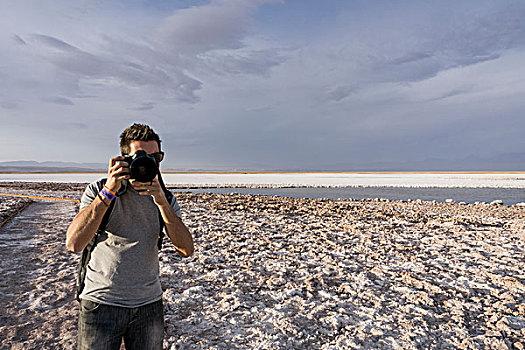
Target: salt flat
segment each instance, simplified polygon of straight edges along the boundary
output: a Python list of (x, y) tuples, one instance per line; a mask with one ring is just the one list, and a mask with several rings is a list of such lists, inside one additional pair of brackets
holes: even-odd
[[(525, 173), (477, 173), (473, 174), (455, 173), (350, 173), (264, 173), (260, 174), (254, 173), (168, 173), (163, 175), (166, 184), (189, 186), (259, 186), (269, 187), (290, 186), (387, 186), (418, 187), (490, 187), (525, 188)], [(48, 174), (0, 174), (0, 181), (19, 181), (77, 183), (88, 183), (107, 176), (103, 173), (70, 173), (66, 174), (52, 173)]]
[[(160, 257), (166, 319), (166, 349), (484, 349), (523, 347), (525, 334), (525, 216), (523, 207), (482, 204), (472, 205), (415, 201), (295, 199), (248, 195), (179, 193), (178, 197), (185, 222), (195, 237), (196, 252), (192, 258), (182, 259), (166, 243)], [(1, 253), (2, 280), (0, 295), (3, 308), (0, 330), (1, 348), (53, 349), (68, 348), (74, 343), (77, 304), (74, 300), (74, 277), (78, 255), (64, 250), (64, 232), (77, 209), (74, 203), (37, 201), (0, 230), (0, 234), (10, 234), (21, 225), (33, 232), (32, 241)], [(12, 190), (36, 194), (78, 197), (81, 186), (33, 183), (32, 188)]]

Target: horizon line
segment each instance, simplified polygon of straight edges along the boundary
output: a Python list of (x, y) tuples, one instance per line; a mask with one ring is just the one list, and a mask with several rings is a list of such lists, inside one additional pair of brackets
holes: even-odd
[[(161, 171), (162, 174), (312, 174), (316, 173), (329, 174), (525, 174), (525, 170), (516, 171), (512, 170), (507, 171), (503, 170), (492, 171), (474, 170), (416, 170), (412, 171), (408, 170), (401, 170), (369, 171), (365, 170), (361, 171), (330, 171), (318, 170), (290, 171), (286, 170), (282, 171), (241, 171), (243, 170), (235, 171), (206, 170), (204, 171)], [(5, 172), (0, 171), (0, 174), (103, 174), (107, 171), (98, 171), (93, 171), (3, 171)]]

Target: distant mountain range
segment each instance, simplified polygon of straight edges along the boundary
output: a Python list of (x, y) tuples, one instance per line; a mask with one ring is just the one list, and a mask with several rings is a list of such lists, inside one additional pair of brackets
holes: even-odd
[(47, 161), (42, 162), (32, 161), (10, 161), (6, 162), (0, 162), (0, 172), (84, 172), (107, 171), (107, 164), (99, 163), (81, 163), (69, 162)]
[[(50, 161), (39, 162), (35, 161), (10, 161), (6, 162), (0, 162), (0, 172), (44, 172), (107, 172), (108, 164), (102, 163), (84, 163), (72, 162)], [(186, 168), (166, 168), (162, 167), (162, 171), (192, 171), (196, 172), (203, 171), (211, 171), (206, 169)], [(224, 171), (229, 171), (234, 169), (224, 169)], [(219, 170), (223, 172), (223, 169)]]
[[(272, 168), (261, 166), (252, 166), (245, 168), (239, 166), (234, 167), (194, 168), (178, 168), (162, 167), (162, 171), (189, 171), (194, 172), (217, 171), (232, 171), (236, 172), (249, 171), (345, 171), (525, 171), (525, 153), (508, 153), (490, 157), (469, 156), (457, 159), (448, 159), (430, 158), (420, 161), (388, 162), (375, 162), (357, 163), (340, 161), (336, 164), (320, 165), (316, 167), (302, 168)], [(86, 163), (51, 161), (38, 162), (34, 161), (9, 161), (0, 163), (0, 172), (107, 172), (107, 164), (101, 163)]]

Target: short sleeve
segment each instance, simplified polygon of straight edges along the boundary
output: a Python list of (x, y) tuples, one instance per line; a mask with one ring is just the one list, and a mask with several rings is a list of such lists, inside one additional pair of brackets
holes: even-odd
[(175, 196), (174, 195), (171, 204), (171, 205), (174, 210), (176, 215), (180, 218), (182, 218), (181, 213), (181, 209)]
[(93, 201), (102, 188), (103, 186), (101, 179), (88, 185), (85, 190), (81, 198), (80, 206), (80, 210), (90, 205)]

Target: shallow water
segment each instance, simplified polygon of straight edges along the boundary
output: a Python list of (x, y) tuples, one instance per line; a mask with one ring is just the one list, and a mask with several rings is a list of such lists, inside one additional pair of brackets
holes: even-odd
[[(213, 187), (206, 189), (189, 190), (193, 192), (238, 193), (273, 195), (291, 197), (322, 198), (352, 198), (356, 199), (371, 198), (384, 198), (394, 200), (414, 199), (444, 201), (448, 199), (469, 203), (502, 200), (507, 206), (525, 201), (525, 174), (432, 174), (428, 173), (420, 174), (393, 173), (389, 174), (325, 173), (222, 174), (192, 173), (188, 174), (169, 174), (162, 175), (168, 187)], [(105, 177), (105, 173), (63, 174), (0, 174), (0, 181), (68, 182), (87, 183)], [(225, 188), (213, 188), (214, 186), (221, 187), (230, 186)]]
[(520, 202), (525, 202), (525, 189), (521, 188), (468, 188), (454, 187), (440, 188), (436, 187), (424, 188), (419, 187), (415, 188), (403, 187), (355, 187), (333, 188), (306, 188), (220, 188), (185, 190), (173, 190), (178, 191), (200, 193), (206, 192), (213, 193), (228, 193), (232, 192), (246, 194), (274, 195), (278, 196), (302, 198), (327, 198), (331, 199), (344, 198), (362, 199), (367, 198), (384, 198), (392, 200), (398, 200), (419, 199), (427, 201), (435, 200), (443, 202), (447, 199), (452, 199), (458, 202), (474, 203), (475, 202), (491, 202), (495, 200), (502, 200), (505, 205), (513, 205)]

